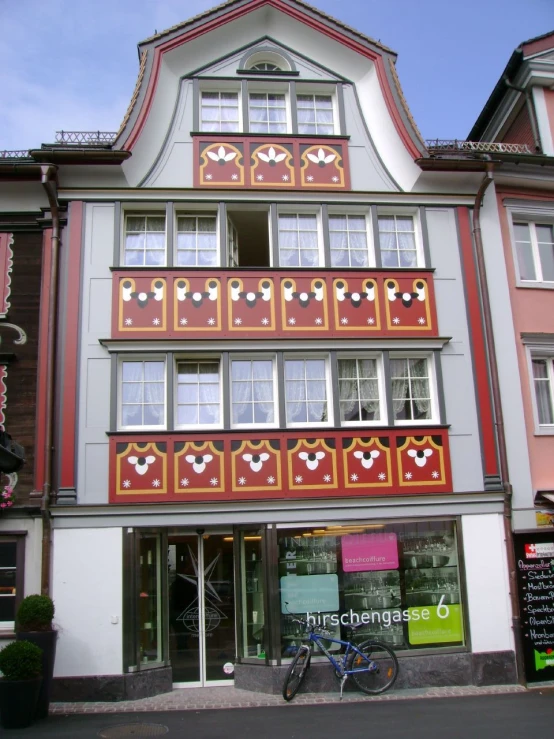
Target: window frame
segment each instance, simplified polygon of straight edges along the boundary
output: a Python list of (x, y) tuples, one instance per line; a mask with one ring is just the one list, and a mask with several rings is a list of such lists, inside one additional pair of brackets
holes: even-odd
[[(263, 136), (284, 136), (293, 134), (291, 100), (291, 94), (289, 82), (278, 82), (268, 85), (258, 80), (248, 81), (246, 92), (246, 99), (243, 103), (248, 111), (248, 131), (244, 133)], [(250, 94), (279, 95), (284, 95), (285, 119), (285, 132), (257, 132), (252, 130), (252, 121), (250, 113)]]
[[(389, 426), (386, 386), (386, 381), (384, 369), (383, 352), (339, 352), (337, 356), (336, 370), (337, 374), (338, 400), (338, 409), (339, 415), (338, 422), (341, 428), (352, 428), (370, 426)], [(340, 406), (340, 376), (339, 365), (342, 360), (364, 360), (373, 359), (376, 363), (380, 420), (366, 420), (350, 421), (342, 420)], [(358, 395), (357, 402), (360, 403), (359, 392), (359, 383), (358, 385)]]
[[(200, 132), (208, 135), (221, 133), (231, 135), (235, 135), (244, 133), (245, 122), (243, 116), (243, 102), (242, 89), (240, 83), (235, 80), (224, 81), (204, 79), (200, 81), (197, 100), (198, 106), (198, 128)], [(204, 93), (217, 93), (220, 95), (223, 93), (233, 93), (237, 95), (237, 106), (238, 118), (236, 131), (211, 131), (203, 128), (202, 104), (202, 98)], [(220, 126), (222, 121), (218, 119)]]
[[(326, 258), (324, 244), (325, 240), (324, 233), (324, 226), (323, 222), (322, 205), (318, 205), (314, 207), (300, 205), (296, 207), (292, 204), (277, 206), (276, 222), (276, 253), (278, 260), (279, 268), (295, 270), (298, 269), (313, 269), (326, 268)], [(281, 263), (280, 232), (280, 216), (288, 216), (310, 215), (316, 217), (316, 225), (318, 264), (314, 265), (286, 265)], [(300, 247), (297, 252), (300, 254)]]
[[(168, 266), (168, 239), (170, 224), (168, 224), (168, 217), (166, 205), (160, 206), (153, 206), (137, 207), (136, 205), (123, 208), (121, 215), (121, 226), (120, 235), (121, 245), (119, 257), (121, 266), (130, 269), (136, 269), (142, 271), (150, 270)], [(152, 217), (157, 218), (163, 217), (165, 222), (164, 235), (164, 248), (163, 250), (164, 258), (159, 264), (153, 265), (144, 264), (138, 265), (126, 264), (126, 257), (127, 251), (126, 247), (127, 227), (127, 221), (129, 217), (146, 218)], [(146, 248), (143, 253), (146, 254)]]
[[(15, 586), (14, 617), (14, 621), (0, 621), (0, 635), (11, 634), (15, 628), (15, 615), (20, 604), (24, 596), (25, 580), (25, 551), (27, 531), (4, 531), (0, 532), (0, 543), (15, 543), (16, 547)], [(5, 568), (9, 570), (14, 568)]]
[[(117, 430), (131, 433), (143, 431), (164, 431), (168, 429), (168, 354), (138, 354), (133, 356), (123, 355), (118, 356), (117, 373)], [(163, 377), (163, 394), (164, 416), (162, 425), (130, 425), (128, 426), (123, 424), (123, 364), (126, 362), (162, 362), (164, 366)]]
[[(332, 270), (353, 269), (363, 270), (366, 269), (375, 269), (377, 265), (377, 261), (376, 246), (374, 238), (371, 207), (367, 206), (362, 208), (354, 206), (350, 207), (348, 206), (342, 207), (334, 204), (328, 208), (328, 214), (326, 226), (329, 243), (329, 263), (328, 268)], [(365, 266), (359, 266), (350, 264), (347, 266), (334, 266), (332, 262), (333, 250), (331, 242), (331, 231), (330, 222), (333, 217), (344, 217), (363, 217), (365, 221), (365, 229), (368, 264)], [(349, 245), (347, 251), (350, 262), (351, 260), (351, 251)]]
[[(190, 209), (180, 208), (175, 210), (173, 222), (173, 231), (174, 235), (173, 242), (174, 246), (173, 251), (173, 264), (175, 269), (187, 269), (191, 268), (208, 269), (212, 269), (221, 266), (221, 223), (219, 209), (211, 207), (204, 209), (195, 206), (194, 209)], [(179, 253), (178, 242), (178, 219), (187, 217), (194, 218), (211, 217), (215, 217), (216, 222), (215, 227), (215, 263), (212, 265), (202, 265), (198, 264), (192, 265), (178, 265), (178, 258)], [(197, 247), (195, 251), (197, 262), (199, 252)], [(200, 233), (196, 230), (196, 234)]]
[[(375, 253), (379, 252), (379, 259), (383, 269), (426, 269), (426, 261), (423, 237), (423, 231), (421, 222), (419, 209), (413, 208), (401, 208), (390, 206), (378, 206), (375, 227), (375, 236), (378, 240), (378, 243), (374, 244)], [(413, 267), (393, 266), (388, 266), (383, 263), (383, 251), (380, 238), (379, 219), (382, 217), (393, 217), (411, 217), (414, 225), (414, 237), (416, 256), (416, 263)], [(399, 253), (398, 248), (395, 253)]]
[[(224, 408), (224, 375), (223, 358), (222, 354), (194, 354), (196, 355), (179, 356), (175, 356), (174, 360), (173, 371), (174, 404), (174, 422), (173, 427), (175, 431), (190, 430), (223, 430), (225, 413)], [(207, 424), (202, 423), (194, 424), (180, 424), (178, 421), (178, 410), (179, 364), (200, 364), (209, 362), (218, 364), (218, 389), (219, 423)]]
[(317, 85), (313, 85), (298, 83), (295, 90), (296, 98), (295, 102), (298, 112), (298, 96), (305, 95), (314, 96), (323, 96), (331, 98), (331, 107), (333, 116), (332, 133), (300, 133), (300, 124), (297, 117), (296, 125), (297, 129), (296, 133), (301, 136), (311, 136), (315, 137), (326, 136), (334, 136), (340, 134), (340, 116), (337, 89), (337, 83), (331, 87), (327, 85), (318, 90)]
[[(296, 353), (283, 351), (282, 355), (283, 359), (283, 367), (282, 384), (284, 415), (284, 425), (286, 429), (297, 428), (335, 427), (332, 378), (331, 358), (329, 353), (320, 352)], [(314, 359), (318, 359), (323, 360), (324, 364), (326, 397), (325, 401), (327, 409), (327, 421), (309, 422), (311, 421), (289, 422), (287, 412), (287, 396), (286, 365), (288, 360), (300, 360), (305, 362)]]
[(525, 223), (533, 226), (530, 232), (535, 273), (538, 275), (537, 264), (540, 268), (540, 273), (542, 278), (542, 267), (536, 239), (536, 225), (542, 225), (549, 226), (554, 229), (554, 207), (506, 207), (514, 269), (516, 286), (524, 288), (554, 290), (554, 281), (536, 280), (525, 280), (521, 278), (515, 231), (514, 226), (518, 223)]
[(528, 385), (533, 416), (534, 432), (534, 436), (554, 436), (554, 424), (540, 424), (538, 405), (535, 387), (535, 380), (533, 370), (533, 360), (544, 359), (550, 363), (550, 367), (549, 378), (551, 379), (550, 394), (553, 409), (554, 411), (554, 377), (554, 335), (550, 335), (550, 340), (543, 343), (523, 340), (526, 352), (528, 376)]
[(390, 389), (391, 408), (390, 409), (391, 416), (389, 420), (389, 425), (402, 427), (409, 426), (417, 426), (436, 425), (441, 423), (440, 416), (440, 410), (437, 375), (437, 370), (434, 353), (395, 350), (390, 352), (389, 357), (390, 361), (397, 359), (426, 359), (427, 363), (430, 400), (430, 417), (426, 419), (396, 419), (394, 412), (394, 400), (392, 390), (392, 373), (389, 362), (388, 375), (386, 379), (387, 384)]
[[(279, 409), (279, 376), (277, 358), (276, 353), (265, 353), (248, 354), (232, 353), (229, 356), (229, 374), (228, 378), (229, 392), (229, 429), (266, 429), (278, 428), (280, 424)], [(273, 397), (272, 396), (274, 422), (269, 423), (233, 423), (233, 390), (232, 365), (234, 361), (248, 361), (253, 362), (258, 361), (271, 361), (272, 367)], [(255, 401), (251, 401), (251, 405)]]

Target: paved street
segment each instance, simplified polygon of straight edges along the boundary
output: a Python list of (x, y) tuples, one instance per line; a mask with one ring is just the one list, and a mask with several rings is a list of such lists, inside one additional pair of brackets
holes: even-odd
[[(265, 707), (192, 710), (175, 710), (168, 712), (151, 712), (99, 714), (94, 713), (65, 715), (55, 714), (27, 729), (2, 732), (2, 737), (24, 737), (59, 739), (80, 739), (152, 736), (183, 737), (199, 739), (319, 739), (383, 737), (390, 739), (513, 739), (551, 736), (554, 722), (554, 689), (500, 694), (468, 695), (461, 697), (425, 698), (398, 700), (356, 701), (328, 704), (281, 703)], [(144, 724), (168, 727), (166, 734), (154, 733), (154, 728)]]

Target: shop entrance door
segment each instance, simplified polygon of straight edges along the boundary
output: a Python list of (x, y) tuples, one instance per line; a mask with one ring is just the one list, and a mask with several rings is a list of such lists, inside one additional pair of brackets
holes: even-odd
[(187, 532), (170, 534), (168, 538), (169, 622), (169, 651), (173, 674), (173, 682), (176, 687), (196, 687), (208, 685), (228, 684), (233, 678), (232, 667), (235, 661), (235, 621), (233, 547), (232, 533), (206, 531), (200, 534)]

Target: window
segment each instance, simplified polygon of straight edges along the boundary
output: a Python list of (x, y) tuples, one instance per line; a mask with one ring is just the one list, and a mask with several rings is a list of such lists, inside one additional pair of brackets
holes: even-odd
[(381, 257), (383, 267), (401, 267), (405, 268), (421, 266), (418, 262), (418, 252), (416, 244), (415, 224), (412, 216), (398, 215), (391, 214), (378, 216), (379, 237)]
[(280, 266), (291, 267), (316, 267), (320, 265), (320, 252), (318, 230), (318, 220), (316, 214), (281, 213), (279, 217), (279, 232), (278, 236), (279, 244), (279, 254)]
[(177, 369), (177, 405), (176, 426), (206, 426), (221, 425), (220, 377), (219, 360), (204, 360), (196, 362), (179, 362)]
[(241, 128), (240, 124), (239, 109), (239, 96), (237, 92), (221, 92), (201, 91), (201, 130), (207, 132), (238, 132)]
[(369, 258), (366, 219), (364, 215), (343, 215), (329, 214), (329, 230), (332, 267), (369, 267)]
[(161, 360), (134, 360), (130, 361), (124, 360), (121, 364), (121, 428), (163, 427), (165, 423), (165, 362)]
[(177, 218), (177, 266), (218, 266), (218, 248), (217, 217), (213, 215), (184, 215)]
[(372, 358), (338, 359), (340, 419), (342, 424), (375, 422), (381, 420), (379, 382), (377, 360)]
[(331, 135), (335, 133), (334, 124), (333, 99), (331, 95), (306, 94), (297, 94), (298, 133), (305, 134)]
[(281, 71), (279, 66), (275, 64), (268, 62), (259, 62), (249, 67), (250, 70), (259, 71), (270, 71), (268, 72), (277, 71)]
[(552, 395), (553, 381), (554, 376), (553, 371), (553, 360), (545, 358), (538, 358), (532, 357), (533, 378), (539, 425), (543, 426), (554, 424), (553, 401)]
[(327, 381), (326, 364), (325, 359), (321, 358), (298, 359), (289, 358), (285, 359), (285, 389), (286, 417), (287, 425), (328, 423)]
[(249, 93), (249, 110), (250, 132), (255, 133), (287, 133), (287, 116), (286, 99), (284, 94), (275, 94), (263, 92)]
[(554, 282), (554, 228), (550, 223), (514, 222), (513, 230), (520, 278), (523, 281), (546, 282)]
[(15, 621), (17, 585), (16, 587), (17, 569), (17, 550), (18, 546), (17, 541), (7, 541), (0, 538), (0, 628), (12, 628)]
[(127, 215), (125, 221), (125, 233), (124, 262), (125, 266), (157, 266), (165, 264), (165, 215)]
[(231, 422), (233, 426), (258, 424), (271, 425), (275, 424), (274, 377), (274, 361), (270, 358), (253, 360), (247, 359), (232, 359), (231, 364), (231, 392), (232, 418)]
[(431, 387), (429, 364), (427, 358), (403, 358), (391, 358), (390, 365), (394, 419), (397, 422), (429, 420), (432, 418)]

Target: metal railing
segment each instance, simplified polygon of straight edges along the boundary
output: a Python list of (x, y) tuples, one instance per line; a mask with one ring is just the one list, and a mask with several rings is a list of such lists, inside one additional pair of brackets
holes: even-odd
[(28, 150), (0, 150), (0, 159), (22, 159), (31, 158), (30, 151)]
[(452, 140), (432, 139), (425, 142), (430, 154), (452, 154), (465, 153), (469, 154), (474, 153), (501, 153), (524, 154), (534, 154), (526, 144), (505, 143), (497, 142), (475, 142), (456, 139)]
[(56, 143), (63, 144), (75, 144), (91, 146), (105, 146), (113, 144), (117, 136), (117, 132), (87, 131), (62, 131), (56, 131)]

